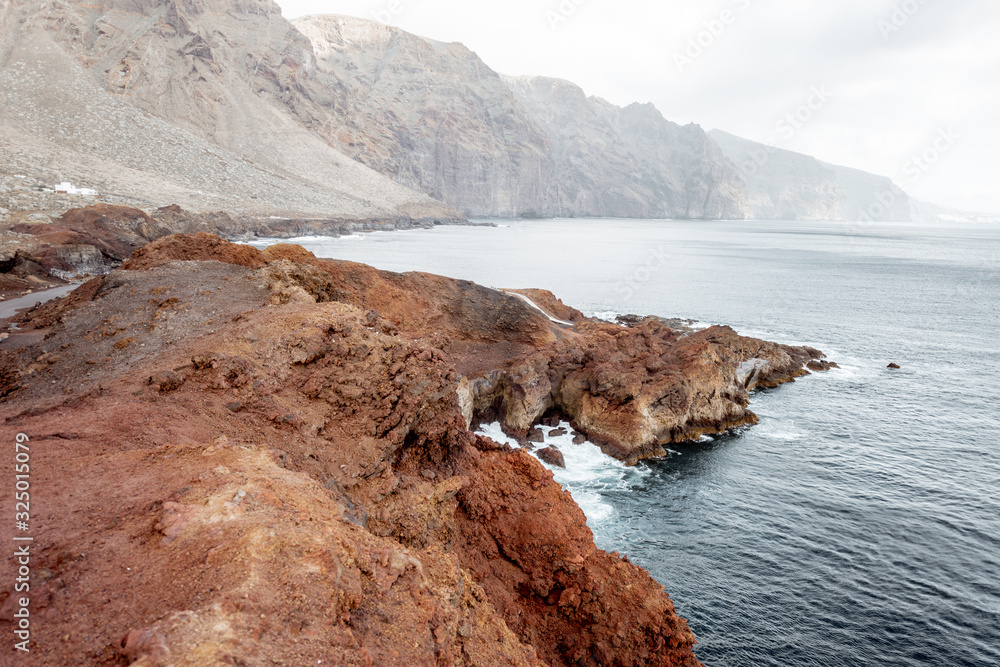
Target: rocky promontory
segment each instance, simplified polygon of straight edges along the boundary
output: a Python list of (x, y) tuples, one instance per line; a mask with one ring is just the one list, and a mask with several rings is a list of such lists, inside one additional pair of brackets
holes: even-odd
[[(68, 296), (28, 311), (0, 347), (0, 409), (7, 441), (19, 432), (30, 436), (33, 501), (33, 656), (42, 664), (186, 664), (549, 665), (697, 665), (692, 634), (660, 585), (624, 557), (597, 549), (580, 508), (532, 455), (474, 434), (469, 425), (495, 416), (514, 434), (560, 412), (614, 455), (629, 461), (658, 454), (661, 444), (752, 422), (745, 392), (755, 384), (772, 385), (805, 373), (802, 364), (820, 353), (742, 338), (724, 327), (685, 335), (652, 318), (626, 326), (587, 319), (542, 291), (528, 291), (529, 299), (426, 273), (395, 274), (348, 262), (319, 260), (298, 246), (278, 245), (261, 251), (203, 234), (167, 236), (136, 251), (120, 269), (91, 280)], [(14, 596), (0, 591), (0, 627), (13, 620)], [(538, 309), (558, 310), (560, 324)]]
[(245, 239), (260, 236), (279, 238), (313, 235), (336, 236), (368, 231), (383, 231), (429, 227), (441, 221), (406, 218), (381, 221), (364, 221), (321, 218), (294, 218), (235, 215), (224, 212), (192, 213), (174, 204), (149, 211), (132, 207), (101, 203), (79, 208), (72, 208), (55, 217), (40, 214), (14, 215), (0, 226), (0, 295), (4, 296), (34, 291), (63, 283), (63, 279), (105, 273), (117, 267), (137, 249), (152, 241), (176, 233), (210, 233), (233, 239)]

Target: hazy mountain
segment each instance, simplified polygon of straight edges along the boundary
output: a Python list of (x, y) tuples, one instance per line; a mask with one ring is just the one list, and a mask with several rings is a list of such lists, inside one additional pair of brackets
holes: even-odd
[(824, 163), (813, 157), (751, 141), (719, 130), (712, 130), (709, 134), (718, 144), (724, 153), (738, 168), (747, 185), (751, 217), (761, 219), (834, 220), (856, 220), (869, 218), (874, 221), (907, 221), (912, 219), (910, 198), (887, 178), (858, 170)]
[[(192, 210), (361, 220), (459, 220), (468, 216), (573, 216), (700, 219), (750, 218), (910, 220), (914, 204), (887, 179), (724, 134), (671, 123), (650, 104), (618, 107), (557, 78), (501, 76), (460, 43), (444, 44), (371, 21), (341, 16), (312, 16), (288, 22), (272, 0), (27, 0), (0, 6), (0, 176), (23, 174), (46, 183), (66, 179), (98, 190), (110, 201), (148, 207), (175, 203)], [(916, 217), (945, 216), (939, 209), (921, 204)]]
[(33, 0), (4, 4), (0, 10), (0, 153), (5, 168), (47, 179), (66, 178), (140, 205), (175, 203), (198, 210), (225, 209), (238, 212), (299, 214), (358, 219), (461, 218), (457, 212), (356, 162), (324, 142), (315, 129), (330, 122), (331, 109), (337, 108), (336, 83), (317, 72), (310, 42), (281, 17), (279, 7), (269, 0), (88, 0), (53, 2)]
[(556, 167), (560, 215), (706, 219), (747, 217), (746, 192), (737, 172), (718, 147), (698, 125), (680, 126), (665, 120), (652, 104), (635, 104), (622, 108), (596, 97), (587, 97), (581, 88), (567, 81), (542, 77), (506, 77), (506, 81), (533, 118), (548, 134)]
[(714, 218), (745, 218), (744, 189), (734, 168), (699, 127), (670, 124), (650, 105), (634, 105), (623, 109), (584, 94), (578, 86), (553, 79), (501, 77), (462, 44), (443, 44), (368, 20), (339, 16), (310, 16), (293, 22), (312, 42), (319, 70), (340, 81), (344, 115), (341, 125), (327, 132), (353, 157), (409, 186), (417, 187), (473, 216), (587, 216)]

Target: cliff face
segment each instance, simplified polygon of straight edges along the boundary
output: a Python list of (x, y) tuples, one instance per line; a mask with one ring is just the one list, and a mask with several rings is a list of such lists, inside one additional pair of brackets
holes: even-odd
[[(20, 318), (20, 329), (0, 344), (0, 410), (7, 433), (30, 434), (33, 494), (44, 499), (32, 515), (35, 545), (31, 614), (45, 620), (34, 629), (32, 651), (39, 664), (279, 664), (458, 665), (697, 665), (691, 633), (660, 585), (627, 559), (598, 550), (581, 511), (534, 457), (470, 433), (470, 368), (499, 368), (532, 354), (545, 354), (561, 338), (587, 335), (559, 328), (518, 298), (461, 281), (422, 274), (394, 274), (347, 262), (321, 261), (296, 246), (276, 246), (262, 252), (203, 234), (169, 236), (138, 250), (122, 268)], [(0, 628), (9, 625), (16, 604), (6, 590), (0, 593)]]
[[(425, 273), (396, 274), (353, 263), (318, 259), (299, 246), (277, 245), (262, 251), (205, 234), (167, 236), (139, 249), (118, 269), (23, 315), (0, 345), (0, 415), (9, 441), (22, 432), (30, 437), (33, 546), (31, 600), (33, 657), (41, 664), (250, 664), (469, 665), (695, 666), (694, 637), (661, 586), (625, 557), (597, 549), (582, 511), (535, 457), (471, 432), (472, 423), (496, 418), (518, 438), (543, 418), (568, 417), (613, 455), (628, 461), (665, 454), (659, 445), (754, 422), (746, 393), (755, 386), (771, 386), (828, 366), (817, 351), (746, 339), (721, 326), (691, 335), (652, 318), (621, 325), (590, 320), (541, 289), (522, 291), (538, 308), (511, 294)], [(0, 589), (0, 630), (15, 620), (16, 596)], [(10, 523), (0, 528), (0, 539), (12, 539)], [(8, 552), (5, 572), (17, 565)]]
[(147, 206), (177, 203), (196, 210), (297, 214), (338, 219), (391, 220), (426, 219), (461, 220), (459, 212), (382, 176), (327, 145), (313, 129), (329, 123), (330, 108), (336, 108), (333, 83), (317, 71), (310, 43), (281, 16), (278, 6), (268, 0), (110, 0), (97, 4), (84, 0), (55, 3), (33, 1), (5, 4), (0, 11), (0, 155), (8, 169), (53, 182), (65, 178), (93, 188), (119, 202)]
[(827, 164), (807, 155), (767, 146), (714, 129), (709, 133), (729, 159), (738, 166), (749, 191), (749, 208), (754, 219), (908, 221), (912, 219), (910, 198), (887, 178), (858, 170)]
[(340, 16), (315, 16), (296, 20), (295, 25), (313, 43), (318, 69), (338, 80), (344, 114), (339, 125), (328, 132), (349, 154), (406, 185), (419, 188), (473, 216), (577, 216), (723, 218), (745, 218), (743, 187), (732, 167), (700, 128), (669, 123), (651, 106), (635, 105), (622, 109), (595, 98), (587, 98), (579, 88), (562, 80), (502, 78), (461, 44), (442, 44), (370, 21)]
[(551, 210), (553, 169), (546, 135), (530, 119), (496, 73), (460, 43), (441, 44), (375, 22), (340, 16), (313, 16), (296, 20), (293, 25), (312, 42), (318, 69), (336, 78), (339, 112), (337, 125), (325, 129), (329, 139), (365, 164), (407, 186), (420, 189), (471, 216), (515, 216), (529, 210)]
[(682, 127), (668, 121), (651, 105), (614, 106), (563, 80), (501, 77), (461, 44), (442, 44), (370, 21), (340, 16), (311, 16), (289, 23), (271, 0), (68, 0), (56, 3), (30, 0), (0, 7), (0, 187), (0, 213), (23, 210), (39, 200), (5, 184), (17, 174), (48, 184), (65, 179), (99, 190), (105, 203), (146, 207), (176, 204), (196, 211), (223, 210), (258, 218), (273, 215), (399, 223), (459, 221), (468, 216), (573, 216), (708, 219), (776, 218), (910, 220), (910, 200), (885, 179), (785, 151), (769, 150), (764, 161), (756, 157), (766, 148), (723, 133), (708, 135), (695, 125)]
[(559, 215), (692, 218), (696, 219), (743, 218), (747, 216), (744, 187), (736, 170), (701, 128), (691, 125), (684, 127), (666, 121), (652, 105), (631, 105), (623, 109), (598, 98), (587, 97), (578, 86), (566, 81), (541, 77), (507, 77), (506, 81), (533, 118), (546, 132), (551, 142), (559, 189)]

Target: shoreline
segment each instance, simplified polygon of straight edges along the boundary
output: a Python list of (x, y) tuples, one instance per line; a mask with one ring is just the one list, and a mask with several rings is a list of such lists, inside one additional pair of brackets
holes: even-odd
[[(347, 657), (366, 649), (375, 662), (406, 645), (415, 662), (464, 650), (475, 664), (570, 664), (576, 655), (602, 655), (623, 665), (698, 665), (693, 636), (661, 586), (625, 557), (597, 549), (581, 509), (533, 455), (478, 435), (469, 427), (495, 413), (509, 431), (527, 436), (530, 425), (563, 411), (621, 461), (653, 454), (662, 435), (677, 436), (749, 416), (732, 349), (749, 343), (724, 326), (679, 333), (651, 317), (624, 326), (589, 319), (543, 290), (529, 290), (527, 300), (463, 281), (426, 274), (395, 274), (359, 264), (320, 260), (298, 246), (279, 244), (262, 251), (199, 233), (165, 237), (132, 253), (123, 266), (17, 318), (27, 345), (0, 344), (0, 410), (9, 426), (32, 436), (39, 487), (74, 489), (37, 512), (37, 539), (88, 558), (69, 565), (50, 565), (54, 579), (34, 592), (51, 613), (37, 633), (38, 648), (50, 662), (104, 650), (139, 659), (192, 660), (222, 622), (287, 664), (325, 658), (333, 645)], [(783, 374), (786, 364), (821, 354), (757, 341), (755, 352)], [(84, 628), (69, 611), (112, 588), (128, 596), (91, 611)], [(379, 643), (391, 627), (435, 638), (433, 647), (414, 641)], [(285, 645), (294, 613), (315, 633)], [(227, 654), (250, 660), (248, 644), (226, 643)], [(713, 388), (731, 397), (708, 405), (697, 397)], [(332, 598), (335, 614), (300, 602)], [(175, 582), (194, 582), (198, 595), (192, 600)], [(143, 564), (134, 575), (120, 570), (120, 563)], [(430, 604), (433, 626), (419, 615)]]

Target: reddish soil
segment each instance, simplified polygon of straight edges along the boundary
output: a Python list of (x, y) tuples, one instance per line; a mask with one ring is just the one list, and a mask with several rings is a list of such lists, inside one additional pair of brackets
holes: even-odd
[[(0, 439), (12, 445), (17, 432), (31, 437), (31, 664), (46, 665), (539, 665), (696, 665), (693, 636), (660, 585), (626, 558), (597, 550), (581, 510), (534, 457), (470, 433), (476, 386), (528, 367), (561, 373), (599, 373), (595, 364), (636, 363), (627, 346), (600, 358), (598, 351), (617, 339), (647, 340), (648, 331), (582, 321), (571, 330), (554, 324), (518, 299), (468, 283), (422, 274), (391, 274), (355, 264), (321, 261), (290, 245), (259, 251), (206, 237), (166, 237), (135, 254), (128, 265), (20, 318), (21, 333), (0, 345)], [(10, 636), (16, 597), (0, 590), (0, 631)], [(5, 586), (14, 580), (15, 560), (8, 554), (0, 574)], [(12, 545), (12, 524), (0, 524), (0, 540)], [(725, 343), (698, 339), (688, 351)], [(5, 493), (3, 509), (13, 517), (13, 499)]]

